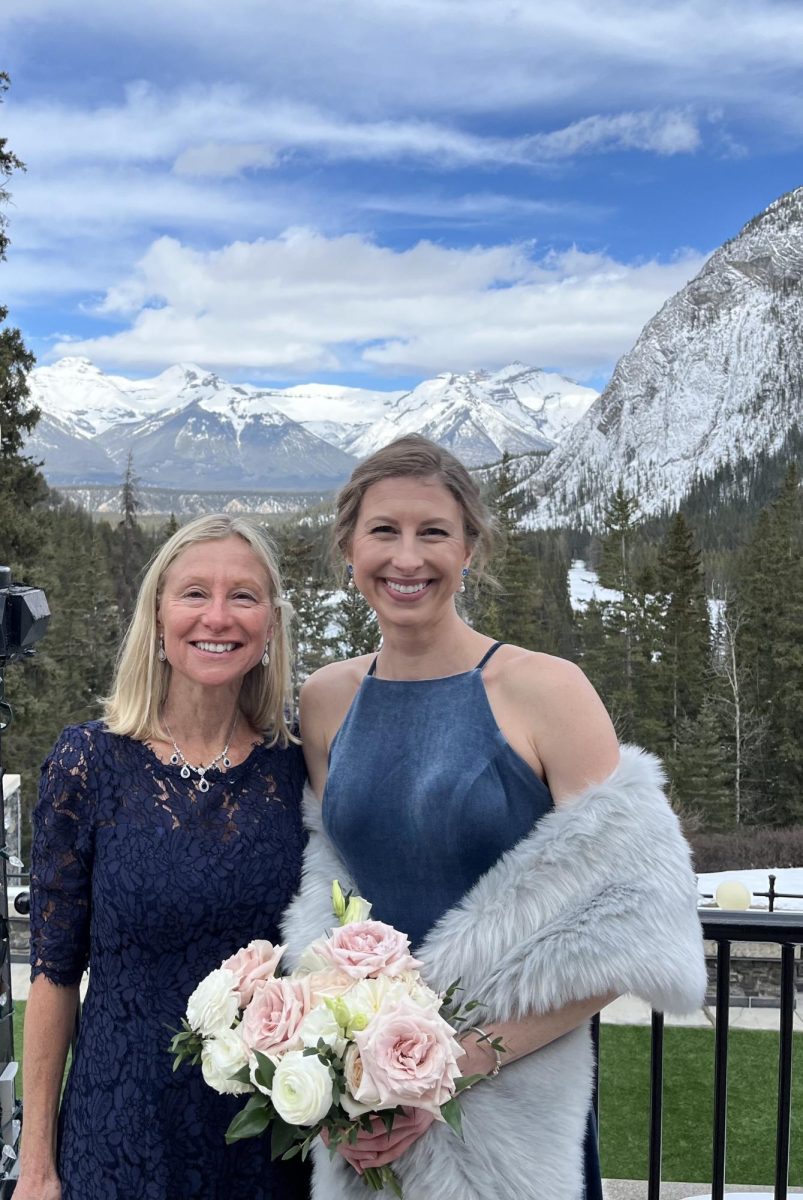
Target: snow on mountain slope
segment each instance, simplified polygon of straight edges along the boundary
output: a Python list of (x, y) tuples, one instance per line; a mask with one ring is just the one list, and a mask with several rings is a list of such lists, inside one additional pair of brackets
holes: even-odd
[(555, 452), (540, 462), (522, 488), (533, 506), (526, 522), (533, 527), (580, 523), (599, 525), (604, 502), (620, 481), (637, 497), (644, 514), (674, 505), (686, 494), (696, 476), (710, 474), (722, 463), (779, 449), (792, 426), (803, 422), (803, 187), (782, 196), (713, 254), (697, 277), (676, 294), (647, 325), (632, 350), (621, 359), (606, 389)]
[(497, 372), (474, 371), (459, 375), (447, 373), (426, 381), (394, 402), (377, 422), (348, 444), (349, 452), (362, 458), (401, 435), (412, 432), (422, 433), (452, 450), (469, 465), (474, 466), (494, 461), (506, 450), (513, 453), (535, 450), (550, 451), (590, 406), (598, 393), (559, 376), (515, 363)]

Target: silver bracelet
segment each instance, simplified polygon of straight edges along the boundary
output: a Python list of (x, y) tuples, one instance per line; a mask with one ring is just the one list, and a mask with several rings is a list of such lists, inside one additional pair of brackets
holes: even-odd
[(486, 1078), (495, 1078), (500, 1072), (502, 1065), (502, 1055), (499, 1049), (494, 1045), (486, 1031), (476, 1025), (472, 1025), (464, 1032), (474, 1032), (480, 1035), (480, 1041), (484, 1041), (494, 1053), (495, 1057), (495, 1064), (492, 1070), (487, 1074)]

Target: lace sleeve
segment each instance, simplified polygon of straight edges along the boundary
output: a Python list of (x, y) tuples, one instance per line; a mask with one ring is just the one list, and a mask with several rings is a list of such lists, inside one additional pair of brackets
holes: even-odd
[(31, 980), (42, 973), (54, 983), (67, 986), (78, 983), (88, 963), (91, 883), (94, 831), (94, 791), (92, 777), (92, 748), (86, 729), (75, 728), (65, 730), (42, 768), (38, 802), (33, 815), (33, 837), (31, 857)]

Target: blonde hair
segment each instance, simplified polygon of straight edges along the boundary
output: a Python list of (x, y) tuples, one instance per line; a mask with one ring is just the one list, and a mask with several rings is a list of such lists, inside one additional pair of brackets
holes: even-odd
[(178, 529), (151, 559), (137, 597), (133, 617), (119, 650), (112, 690), (104, 702), (104, 720), (110, 732), (144, 740), (150, 737), (167, 737), (160, 715), (170, 687), (171, 665), (158, 659), (159, 637), (157, 615), (166, 571), (187, 548), (196, 544), (236, 536), (243, 538), (266, 571), (274, 620), (270, 666), (255, 665), (243, 678), (239, 699), (240, 710), (253, 727), (272, 737), (270, 743), (285, 746), (294, 739), (287, 725), (290, 700), (290, 624), (293, 607), (283, 597), (275, 549), (264, 528), (243, 517), (217, 514), (200, 517)]
[(373, 484), (392, 477), (435, 478), (451, 493), (461, 509), (465, 540), (473, 555), (472, 572), (481, 577), (496, 548), (498, 537), (496, 522), (487, 509), (477, 485), (462, 462), (454, 455), (436, 443), (419, 434), (410, 434), (397, 439), (358, 464), (337, 497), (333, 541), (343, 556), (348, 557), (363, 497)]

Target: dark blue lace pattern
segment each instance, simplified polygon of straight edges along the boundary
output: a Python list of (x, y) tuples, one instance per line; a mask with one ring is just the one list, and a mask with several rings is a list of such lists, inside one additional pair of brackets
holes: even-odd
[(162, 764), (144, 743), (109, 734), (99, 722), (67, 728), (44, 765), (33, 831), (31, 920), (32, 978), (41, 973), (61, 986), (77, 983), (87, 965), (91, 967), (78, 1044), (61, 1109), (59, 1167), (65, 1200), (301, 1200), (308, 1195), (307, 1171), (297, 1163), (271, 1164), (267, 1139), (252, 1139), (226, 1147), (223, 1132), (244, 1098), (219, 1096), (203, 1082), (200, 1067), (182, 1066), (174, 1075), (167, 1047), (196, 983), (228, 955), (257, 936), (279, 941), (277, 919), (298, 886), (304, 837), (299, 811), (304, 772), (300, 749), (256, 747), (244, 762), (225, 773), (210, 772), (211, 789), (204, 795), (174, 767)]

